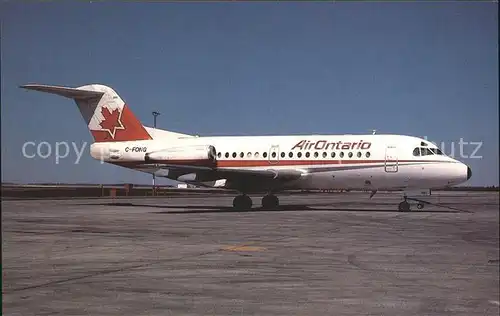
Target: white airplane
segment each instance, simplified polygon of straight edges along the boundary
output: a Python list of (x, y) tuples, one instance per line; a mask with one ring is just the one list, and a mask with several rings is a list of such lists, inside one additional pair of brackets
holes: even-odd
[[(234, 198), (233, 207), (241, 211), (252, 208), (252, 201), (248, 194), (265, 193), (262, 202), (263, 208), (273, 209), (279, 206), (279, 200), (274, 193), (295, 189), (359, 189), (372, 191), (371, 197), (379, 190), (393, 190), (404, 191), (450, 187), (464, 182), (471, 178), (471, 169), (463, 163), (445, 155), (432, 143), (420, 138), (400, 135), (323, 135), (291, 136), (230, 136), (202, 137), (177, 133), (143, 126), (127, 105), (112, 88), (98, 84), (85, 85), (77, 88), (32, 84), (20, 87), (54, 94), (74, 99), (95, 141), (90, 148), (90, 153), (93, 158), (116, 165), (195, 185), (237, 190), (240, 194)], [(410, 205), (404, 193), (404, 199), (398, 206), (398, 211), (410, 211)]]

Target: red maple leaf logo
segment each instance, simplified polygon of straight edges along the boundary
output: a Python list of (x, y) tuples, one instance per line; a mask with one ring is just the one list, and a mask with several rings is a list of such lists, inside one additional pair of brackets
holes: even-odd
[(116, 109), (111, 112), (109, 108), (103, 107), (101, 109), (101, 114), (103, 115), (104, 119), (100, 124), (101, 128), (106, 131), (108, 131), (112, 138), (114, 139), (115, 137), (116, 130), (121, 129), (121, 130), (125, 129), (121, 121), (121, 117), (122, 111), (121, 113), (120, 109)]

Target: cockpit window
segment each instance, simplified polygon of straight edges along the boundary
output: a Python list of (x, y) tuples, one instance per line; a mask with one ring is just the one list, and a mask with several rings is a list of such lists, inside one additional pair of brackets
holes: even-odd
[(421, 148), (421, 155), (423, 156), (430, 155), (434, 155), (434, 153), (428, 148)]
[(441, 150), (437, 148), (432, 148), (418, 147), (413, 150), (413, 155), (416, 156), (438, 155), (444, 155), (444, 154)]
[(438, 148), (432, 148), (430, 149), (434, 154), (439, 155), (444, 155), (442, 151)]

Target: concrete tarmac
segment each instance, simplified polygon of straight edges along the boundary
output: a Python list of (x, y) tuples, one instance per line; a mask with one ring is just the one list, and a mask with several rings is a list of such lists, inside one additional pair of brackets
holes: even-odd
[(248, 212), (233, 212), (230, 208), (232, 197), (213, 195), (171, 198), (2, 201), (3, 259), (3, 315), (321, 315), (499, 315), (499, 216), (498, 193), (439, 193), (422, 199), (441, 205), (426, 205), (424, 209), (405, 214), (395, 211), (400, 198), (398, 194), (377, 194), (370, 200), (367, 194), (352, 193), (279, 196), (283, 207), (276, 211), (259, 210), (260, 198), (254, 197), (255, 210)]

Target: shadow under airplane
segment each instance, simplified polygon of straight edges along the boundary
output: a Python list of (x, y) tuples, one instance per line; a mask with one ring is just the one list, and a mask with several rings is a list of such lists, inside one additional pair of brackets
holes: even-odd
[[(324, 204), (319, 204), (309, 205), (299, 204), (281, 205), (276, 209), (265, 209), (261, 207), (255, 207), (250, 210), (242, 211), (235, 210), (230, 206), (195, 205), (168, 205), (146, 204), (123, 202), (111, 202), (107, 203), (92, 203), (80, 204), (84, 205), (115, 206), (122, 207), (138, 207), (164, 209), (161, 211), (151, 212), (158, 214), (197, 214), (220, 213), (241, 213), (264, 212), (310, 211), (319, 211), (323, 212), (327, 211), (334, 212), (357, 212), (402, 213), (395, 209), (377, 209), (373, 208), (367, 209), (336, 207), (332, 207), (332, 203)], [(414, 210), (407, 213), (463, 213), (465, 212), (470, 213), (469, 211), (461, 210), (454, 208), (450, 208), (442, 205), (450, 210)]]

